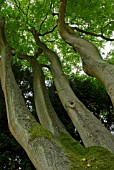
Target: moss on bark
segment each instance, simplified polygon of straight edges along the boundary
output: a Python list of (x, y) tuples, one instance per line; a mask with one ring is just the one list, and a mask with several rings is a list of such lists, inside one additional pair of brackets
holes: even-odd
[(70, 168), (72, 170), (83, 170), (88, 169), (93, 170), (97, 169), (98, 170), (104, 169), (102, 170), (113, 170), (114, 168), (114, 154), (113, 154), (109, 151), (106, 149), (102, 147), (96, 146), (88, 147), (90, 148), (85, 148), (78, 143), (80, 142), (77, 142), (68, 135), (69, 134), (63, 133), (60, 140), (63, 146), (66, 151), (68, 158), (69, 159), (71, 163)]

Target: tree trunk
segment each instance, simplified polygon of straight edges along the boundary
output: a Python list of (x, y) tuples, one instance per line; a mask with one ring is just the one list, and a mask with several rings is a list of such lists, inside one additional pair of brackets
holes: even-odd
[(30, 57), (28, 56), (21, 55), (20, 58), (28, 60), (31, 64), (33, 72), (33, 83), (34, 97), (36, 109), (37, 114), (40, 122), (43, 127), (51, 132), (55, 137), (59, 138), (62, 132), (68, 133), (67, 132), (64, 126), (59, 119), (52, 105), (46, 88), (45, 83), (45, 79), (41, 66), (35, 57), (33, 56)]
[[(8, 44), (5, 37), (4, 30), (4, 22), (3, 18), (0, 18), (0, 73), (0, 77), (1, 83), (5, 98), (7, 113), (9, 129), (13, 135), (19, 143), (24, 149), (37, 170), (80, 170), (88, 168), (92, 170), (96, 169), (103, 169), (105, 166), (105, 169), (113, 169), (114, 165), (114, 155), (110, 152), (102, 148), (97, 147), (91, 148), (87, 150), (70, 137), (70, 135), (63, 131), (59, 136), (58, 141), (52, 134), (46, 130), (37, 122), (28, 109), (21, 94), (21, 91), (18, 86), (14, 77), (11, 66), (12, 55), (11, 54), (11, 49)], [(61, 68), (59, 66), (57, 70), (61, 72)], [(69, 106), (71, 109), (74, 103), (70, 103), (71, 106)], [(37, 77), (40, 84), (41, 83), (39, 77)], [(38, 89), (42, 91), (42, 86)], [(47, 126), (50, 131), (52, 129)], [(48, 121), (55, 121), (52, 119)], [(55, 58), (53, 62), (56, 62)], [(108, 163), (106, 162), (108, 157)], [(40, 69), (36, 71), (41, 71)], [(69, 85), (67, 84), (66, 88)], [(56, 76), (55, 72), (54, 73)], [(57, 87), (60, 88), (62, 87)]]
[(71, 27), (65, 24), (64, 20), (65, 16), (66, 4), (66, 0), (61, 0), (59, 10), (59, 11), (58, 30), (62, 38), (69, 44), (80, 54), (82, 60), (84, 71), (89, 75), (97, 78), (105, 87), (111, 99), (113, 105), (114, 107), (114, 65), (107, 63), (103, 60), (97, 48), (93, 44), (86, 40), (81, 38)]
[(61, 65), (61, 64), (57, 55), (51, 50), (42, 42), (40, 40), (36, 31), (34, 29), (32, 32), (37, 44), (38, 45), (39, 45), (48, 57), (51, 64), (51, 68), (53, 75), (54, 81), (58, 94), (63, 105), (71, 119), (74, 125), (78, 131), (82, 139), (84, 144), (86, 147), (95, 146), (102, 146), (108, 149), (113, 152), (114, 152), (114, 138), (99, 120), (83, 105), (75, 95), (72, 90), (67, 79), (62, 70)]
[(11, 59), (12, 59), (10, 47), (6, 41), (4, 33), (4, 21), (1, 17), (0, 20), (0, 49), (1, 53), (0, 64), (0, 77), (1, 83), (5, 98), (7, 113), (8, 122), (9, 128), (11, 132), (15, 138), (20, 144), (24, 149), (32, 162), (37, 170), (61, 170), (66, 169), (64, 170), (70, 169), (70, 164), (72, 163), (70, 160), (69, 152), (65, 152), (65, 151), (62, 146), (54, 137), (51, 133), (41, 127), (39, 124), (31, 114), (27, 108), (18, 86), (14, 77), (11, 66)]

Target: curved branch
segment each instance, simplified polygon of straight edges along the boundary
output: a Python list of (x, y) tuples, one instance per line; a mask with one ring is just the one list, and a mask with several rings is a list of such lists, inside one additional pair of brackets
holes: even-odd
[[(67, 0), (62, 0), (60, 1), (59, 10), (59, 14), (58, 25), (58, 29), (60, 34), (62, 38), (66, 38), (66, 40), (69, 35), (68, 34), (68, 30), (66, 30), (65, 17), (66, 8), (66, 4)], [(102, 34), (97, 34), (86, 31), (83, 30), (77, 27), (73, 27), (73, 28), (69, 26), (69, 29), (70, 27), (73, 31), (75, 29), (80, 32), (90, 35), (98, 37), (100, 37), (105, 40), (110, 41), (114, 41), (114, 39), (108, 38), (106, 37)]]
[(5, 31), (5, 18), (4, 17), (0, 17), (0, 55), (1, 53), (5, 47), (6, 49), (4, 50), (8, 50), (8, 51), (12, 57), (13, 56), (15, 55), (15, 49), (10, 46), (6, 38)]
[[(4, 31), (5, 21), (6, 20), (2, 17), (0, 17), (0, 48), (2, 48), (4, 47), (4, 44), (7, 44)], [(0, 50), (1, 51), (3, 49)]]
[(21, 55), (20, 58), (28, 60), (31, 64), (33, 72), (33, 83), (34, 97), (36, 109), (37, 114), (40, 122), (43, 127), (53, 133), (54, 136), (58, 138), (61, 134), (62, 132), (66, 132), (66, 130), (64, 126), (59, 119), (51, 103), (50, 98), (47, 92), (47, 90), (45, 84), (45, 79), (44, 74), (42, 70), (42, 65), (40, 65), (40, 64), (35, 57), (30, 56), (26, 55)]
[[(113, 65), (106, 63), (102, 58), (97, 47), (93, 44), (85, 39), (77, 36), (73, 29), (72, 29), (69, 25), (67, 30), (66, 28), (64, 32), (64, 28), (66, 27), (60, 27), (59, 31), (59, 32), (61, 36), (64, 40), (65, 41), (73, 47), (79, 54), (82, 60), (83, 66), (83, 70), (89, 75), (97, 78), (105, 87), (112, 101), (112, 102), (114, 106), (114, 87), (113, 89), (114, 81), (113, 79), (114, 75), (114, 69)], [(65, 0), (61, 0), (60, 7), (59, 13), (60, 11), (59, 20), (60, 24), (58, 25), (62, 26), (61, 24), (61, 20), (63, 25), (64, 24), (64, 20), (63, 22), (64, 17), (62, 16), (63, 12), (61, 12), (64, 5)], [(63, 29), (62, 32), (60, 29)], [(65, 9), (64, 7), (64, 11), (65, 13)]]
[[(70, 87), (68, 79), (67, 79), (62, 70), (60, 61), (58, 57), (55, 52), (54, 52), (50, 49), (40, 40), (36, 30), (33, 30), (32, 33), (38, 46), (40, 46), (44, 52), (48, 57), (50, 61), (51, 65), (50, 65), (54, 80), (55, 85), (59, 96), (63, 105), (71, 119), (74, 125), (78, 131), (86, 147), (95, 145), (99, 146), (103, 146), (107, 148), (110, 148), (114, 153), (114, 147), (109, 146), (108, 147), (109, 143), (107, 143), (107, 135), (110, 136), (111, 142), (112, 143), (113, 143), (112, 138), (110, 134), (107, 130), (101, 123), (98, 119), (93, 116), (90, 112), (79, 100), (75, 95)], [(95, 125), (94, 129), (90, 126), (94, 124), (96, 124), (96, 127)], [(103, 137), (104, 140), (102, 144), (100, 137), (102, 138)], [(103, 131), (105, 131), (105, 137), (103, 132)], [(98, 136), (97, 141), (96, 138), (97, 134)], [(99, 134), (96, 133), (99, 133), (100, 131), (100, 136), (99, 138)], [(101, 133), (103, 136), (101, 137)], [(86, 123), (85, 121), (86, 119)]]
[(47, 13), (45, 17), (41, 23), (40, 26), (39, 31), (39, 33), (41, 29), (46, 19), (47, 19), (48, 13)]
[(59, 17), (58, 21), (59, 21), (61, 27), (64, 27), (65, 19), (65, 18), (66, 4), (67, 0), (60, 0), (59, 11)]
[(41, 34), (40, 32), (39, 35), (40, 36), (44, 36), (48, 34), (53, 32), (57, 26), (56, 24), (52, 29), (52, 30), (46, 32)]
[(77, 27), (74, 27), (72, 28), (82, 33), (86, 33), (85, 34), (97, 37), (100, 37), (105, 40), (110, 41), (114, 41), (114, 39), (108, 38), (106, 37), (102, 34), (98, 34), (87, 31), (81, 29)]
[(59, 9), (59, 14), (58, 23), (58, 27), (59, 33), (62, 35), (60, 36), (64, 36), (64, 34), (68, 34), (67, 33), (65, 29), (65, 18), (66, 4), (66, 0), (60, 0)]

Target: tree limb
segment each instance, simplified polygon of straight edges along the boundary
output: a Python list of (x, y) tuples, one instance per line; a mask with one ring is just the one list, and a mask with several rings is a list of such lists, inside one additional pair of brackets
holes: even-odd
[(57, 26), (56, 24), (52, 29), (52, 30), (46, 32), (41, 34), (40, 32), (39, 35), (40, 36), (44, 36), (53, 32)]
[[(64, 27), (66, 27), (65, 20), (66, 4), (67, 0), (60, 0), (59, 11), (58, 26), (59, 33), (60, 33), (63, 38), (65, 33), (68, 37), (67, 33), (69, 32), (66, 32), (66, 28)], [(101, 34), (96, 34), (91, 32), (85, 31), (77, 27), (72, 27), (74, 28), (71, 27), (73, 31), (75, 29), (80, 32), (90, 35), (97, 37), (100, 37), (105, 40), (110, 41), (114, 41), (114, 39), (108, 38), (103, 35), (103, 33)]]
[(59, 19), (58, 20), (61, 27), (64, 27), (65, 22), (65, 18), (66, 4), (66, 0), (60, 0), (59, 11)]
[[(71, 119), (74, 125), (78, 131), (82, 139), (84, 144), (86, 147), (95, 146), (102, 146), (107, 148), (113, 152), (114, 151), (114, 147), (112, 146), (113, 140), (110, 133), (108, 131), (101, 123), (98, 119), (94, 117), (94, 116), (79, 100), (75, 95), (70, 87), (68, 79), (67, 79), (62, 70), (61, 64), (59, 59), (55, 52), (54, 52), (50, 49), (40, 40), (36, 30), (33, 30), (32, 32), (36, 42), (38, 46), (40, 46), (44, 52), (48, 57), (51, 64), (52, 65), (50, 65), (54, 80), (55, 85), (59, 96), (63, 105)], [(107, 144), (107, 136), (110, 136), (111, 144), (111, 146), (108, 146), (109, 142)], [(93, 129), (92, 127), (94, 123), (96, 125)], [(98, 136), (100, 136), (96, 139), (97, 134)], [(104, 134), (104, 130), (105, 132), (105, 137)], [(102, 140), (101, 140), (103, 137), (103, 143)], [(103, 136), (101, 137), (101, 133)], [(99, 132), (100, 134), (100, 135), (98, 135)], [(78, 40), (80, 39), (78, 38), (77, 38)], [(91, 50), (91, 45), (90, 48)], [(83, 132), (82, 130), (83, 128)]]
[(45, 17), (41, 23), (40, 25), (39, 32), (41, 31), (42, 26), (47, 18), (48, 14), (48, 12)]
[(77, 27), (73, 27), (73, 29), (78, 31), (82, 33), (86, 33), (84, 34), (93, 36), (97, 37), (100, 37), (105, 40), (110, 41), (114, 41), (114, 39), (108, 38), (103, 35), (103, 33), (101, 34), (97, 34), (87, 31), (81, 29)]
[(20, 2), (17, 2), (17, 0), (14, 0), (15, 4), (17, 7), (19, 11), (21, 11), (27, 18), (27, 15), (22, 9), (20, 5)]

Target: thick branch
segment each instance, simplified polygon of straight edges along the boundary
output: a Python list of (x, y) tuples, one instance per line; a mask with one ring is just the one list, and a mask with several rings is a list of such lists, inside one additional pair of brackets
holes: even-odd
[[(51, 65), (51, 69), (53, 74), (54, 80), (55, 85), (59, 96), (63, 105), (71, 119), (74, 125), (78, 131), (86, 147), (95, 145), (102, 146), (103, 146), (114, 152), (114, 148), (112, 145), (113, 141), (113, 137), (111, 135), (108, 131), (94, 115), (80, 102), (73, 92), (66, 77), (63, 72), (61, 66), (58, 56), (51, 50), (42, 42), (40, 40), (35, 30), (32, 32), (36, 41), (37, 45), (39, 45), (48, 57), (50, 61)], [(107, 137), (110, 138), (110, 145), (111, 143), (110, 147), (109, 144), (107, 141)], [(93, 125), (94, 123), (94, 128), (92, 127)], [(97, 141), (96, 139), (97, 137)], [(103, 142), (102, 140), (103, 138)]]
[(45, 83), (45, 79), (41, 66), (37, 60), (33, 57), (30, 56), (30, 57), (26, 55), (23, 55), (19, 57), (24, 59), (24, 58), (30, 62), (32, 66), (33, 72), (33, 79), (34, 77), (33, 84), (34, 96), (36, 109), (38, 117), (42, 126), (46, 129), (47, 129), (51, 132), (52, 132), (55, 137), (59, 138), (62, 132), (66, 132), (66, 130), (62, 123), (60, 121), (52, 105), (46, 88)]
[(2, 50), (3, 47), (4, 49), (4, 44), (7, 44), (5, 37), (4, 29), (5, 21), (3, 17), (0, 17), (0, 53)]
[(67, 35), (68, 37), (68, 34), (66, 30), (65, 29), (65, 18), (66, 4), (66, 0), (60, 0), (59, 9), (59, 13), (58, 24), (58, 28), (60, 35), (64, 37), (64, 35)]
[[(51, 58), (49, 58), (53, 60), (53, 62), (54, 63), (50, 63), (54, 66), (55, 65), (59, 65), (57, 64), (61, 65), (59, 60), (55, 60), (52, 59), (57, 57), (58, 57), (54, 52), (47, 47), (45, 43), (44, 43), (40, 40), (39, 35), (35, 29), (31, 30), (31, 31), (33, 35), (37, 45), (47, 54), (50, 56), (50, 52), (52, 57)], [(55, 71), (58, 73), (60, 70), (56, 69)], [(54, 67), (53, 68), (54, 70)]]
[[(79, 37), (77, 37), (77, 35), (70, 26), (66, 26), (70, 29), (65, 29), (66, 31), (66, 33), (63, 29), (63, 31), (60, 30), (65, 28), (65, 27), (58, 27), (58, 29), (62, 38), (74, 48), (80, 55), (82, 60), (83, 66), (84, 71), (88, 74), (95, 77), (102, 82), (107, 90), (107, 91), (111, 98), (111, 99), (114, 106), (114, 83), (113, 79), (114, 73), (114, 66), (105, 62), (102, 58), (98, 50), (95, 45), (88, 41)], [(62, 12), (61, 12), (63, 4), (64, 6), (64, 1), (62, 1), (62, 5), (60, 2), (60, 15), (59, 22), (61, 23), (61, 18)], [(62, 19), (62, 23), (64, 23), (63, 21), (63, 17)], [(59, 24), (59, 26), (61, 26), (61, 24)], [(65, 13), (65, 10), (64, 11)]]
[(66, 0), (60, 0), (59, 11), (59, 16), (58, 23), (59, 23), (61, 28), (64, 27), (65, 22), (65, 18), (66, 4)]
[[(58, 29), (60, 34), (62, 38), (66, 41), (67, 37), (69, 36), (68, 33), (68, 32), (65, 27), (66, 27), (65, 24), (65, 19), (66, 5), (67, 0), (60, 0), (59, 9), (59, 14), (58, 25)], [(71, 27), (72, 31), (74, 29), (75, 29), (80, 32), (90, 35), (103, 38), (104, 39), (108, 41), (114, 41), (114, 39), (108, 38), (106, 37), (102, 34), (97, 34), (86, 31), (83, 30), (78, 28), (79, 27), (73, 27), (73, 29)], [(69, 43), (70, 45), (70, 42), (66, 42)]]
[[(11, 54), (8, 50), (5, 45), (4, 43), (5, 48), (2, 48), (0, 43), (1, 55), (2, 53), (2, 55), (0, 59), (0, 76), (2, 87), (4, 93), (7, 111), (7, 115), (9, 127), (11, 132), (16, 139), (22, 146), (27, 153), (30, 159), (34, 165), (37, 170), (41, 169), (42, 170), (46, 169), (50, 170), (54, 169), (56, 170), (60, 169), (61, 170), (63, 169), (68, 170), (69, 168), (69, 163), (70, 161), (69, 156), (70, 158), (69, 153), (65, 153), (65, 151), (55, 138), (54, 138), (52, 134), (42, 128), (29, 111), (27, 107), (21, 94), (21, 91), (18, 86), (14, 77), (11, 66)], [(1, 35), (0, 40), (0, 41), (5, 42), (7, 42), (2, 39)], [(0, 36), (2, 32), (0, 29)]]

